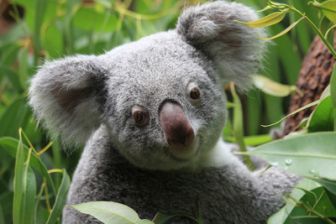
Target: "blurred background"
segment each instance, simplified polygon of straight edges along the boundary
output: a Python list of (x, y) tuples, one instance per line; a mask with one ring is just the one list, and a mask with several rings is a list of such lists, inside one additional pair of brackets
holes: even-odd
[[(27, 103), (27, 93), (30, 78), (35, 74), (39, 66), (46, 60), (50, 60), (74, 54), (100, 54), (121, 44), (136, 40), (144, 36), (160, 31), (173, 29), (179, 14), (183, 8), (189, 5), (206, 2), (199, 0), (57, 0), (0, 0), (0, 137), (19, 138), (18, 131), (20, 127), (37, 151), (45, 147), (51, 140), (45, 130), (37, 124)], [(314, 35), (311, 29), (304, 23), (300, 23), (298, 27), (287, 35), (275, 40), (269, 45), (263, 68), (259, 74), (281, 83), (295, 85), (303, 58), (307, 51)], [(279, 98), (266, 95), (254, 88), (242, 97), (244, 116), (244, 128), (245, 136), (251, 136), (267, 134), (269, 129), (263, 127), (259, 124), (268, 124), (277, 121), (287, 113), (289, 98)], [(0, 223), (11, 223), (12, 211), (13, 185), (15, 157), (6, 151), (0, 143)], [(65, 168), (71, 176), (77, 163), (81, 150), (72, 150), (62, 151), (62, 146), (57, 140), (53, 140), (52, 146), (41, 155), (41, 159), (48, 169)], [(281, 2), (289, 3), (308, 14), (310, 18), (317, 21), (316, 11), (300, 0), (289, 0)], [(271, 27), (268, 31), (270, 36), (283, 30), (296, 19), (292, 14), (279, 24)], [(261, 10), (266, 4), (267, 0), (236, 0)], [(57, 187), (60, 183), (61, 175), (54, 173), (53, 178)], [(48, 206), (41, 206), (41, 211), (48, 210)], [(44, 220), (46, 216), (42, 211), (40, 220)], [(36, 176), (37, 181), (41, 183), (42, 177)]]

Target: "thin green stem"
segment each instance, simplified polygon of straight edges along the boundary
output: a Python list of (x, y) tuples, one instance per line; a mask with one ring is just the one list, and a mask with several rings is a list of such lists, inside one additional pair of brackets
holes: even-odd
[(304, 18), (311, 26), (316, 33), (320, 38), (325, 45), (329, 50), (335, 59), (336, 57), (336, 52), (332, 44), (325, 38), (323, 34), (313, 21), (303, 13), (292, 6), (288, 6), (290, 10), (296, 13)]
[[(237, 144), (239, 145), (240, 151), (240, 152), (245, 153), (249, 152), (248, 151), (246, 145), (244, 141), (244, 135), (243, 130), (244, 130), (243, 126), (243, 122), (242, 105), (239, 97), (235, 89), (235, 87), (233, 83), (231, 83), (230, 86), (234, 102), (234, 112), (233, 110), (234, 116), (233, 121), (234, 135), (236, 139)], [(256, 167), (248, 154), (244, 154), (243, 156), (243, 160), (244, 162), (250, 170), (255, 170)]]

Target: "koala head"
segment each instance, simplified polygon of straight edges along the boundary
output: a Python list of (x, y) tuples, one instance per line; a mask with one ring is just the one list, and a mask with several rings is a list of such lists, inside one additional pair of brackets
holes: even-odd
[(263, 50), (263, 44), (259, 39), (263, 30), (249, 29), (236, 21), (247, 21), (257, 19), (254, 10), (240, 4), (217, 1), (186, 9), (180, 17), (175, 30), (158, 33), (118, 47), (102, 55), (79, 55), (45, 63), (32, 80), (30, 91), (30, 103), (36, 115), (52, 133), (59, 134), (66, 143), (84, 143), (99, 126), (103, 125), (108, 129), (111, 145), (131, 163), (142, 168), (167, 170), (191, 166), (201, 160), (203, 155), (213, 148), (220, 136), (226, 118), (224, 84), (232, 80), (242, 89), (248, 88), (250, 81), (250, 75), (256, 72)]

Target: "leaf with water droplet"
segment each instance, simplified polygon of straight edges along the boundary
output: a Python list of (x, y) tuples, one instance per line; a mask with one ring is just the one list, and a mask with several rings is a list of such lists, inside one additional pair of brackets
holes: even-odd
[[(336, 179), (336, 171), (336, 133), (332, 132), (317, 132), (319, 133), (306, 134), (285, 139), (275, 141), (257, 147), (253, 150), (247, 153), (251, 155), (259, 156), (267, 161), (271, 164), (279, 164), (280, 167), (289, 169), (288, 171), (298, 174), (298, 175), (314, 177), (317, 175), (323, 177), (331, 179)], [(285, 160), (292, 159), (292, 165), (287, 166)]]
[(288, 166), (292, 165), (293, 162), (292, 159), (286, 159), (285, 161), (285, 165)]

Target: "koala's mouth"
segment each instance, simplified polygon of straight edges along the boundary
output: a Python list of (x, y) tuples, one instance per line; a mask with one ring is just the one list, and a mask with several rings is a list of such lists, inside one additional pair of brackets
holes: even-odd
[(173, 160), (179, 162), (186, 162), (190, 161), (194, 158), (198, 156), (199, 152), (199, 150), (196, 150), (193, 154), (187, 157), (181, 157), (171, 153), (169, 153), (169, 157)]
[(200, 151), (199, 148), (199, 138), (196, 137), (191, 145), (187, 147), (182, 148), (184, 147), (178, 148), (178, 149), (174, 147), (173, 149), (168, 147), (166, 151), (166, 152), (170, 158), (176, 161), (183, 162), (185, 162), (191, 160), (196, 157), (197, 157)]

